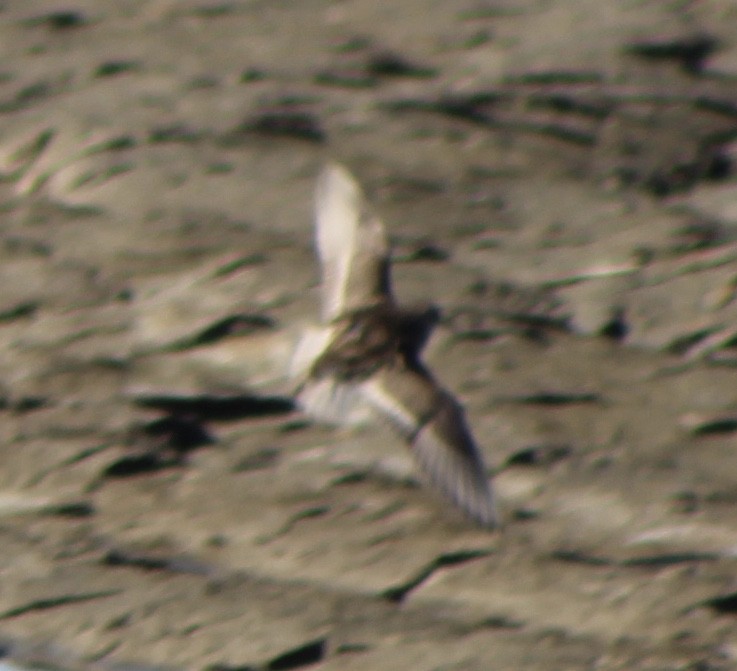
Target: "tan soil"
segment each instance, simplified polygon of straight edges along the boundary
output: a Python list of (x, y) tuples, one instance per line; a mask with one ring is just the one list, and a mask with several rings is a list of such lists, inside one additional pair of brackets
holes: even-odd
[[(457, 2), (80, 0), (74, 3), (10, 0), (0, 8), (0, 451), (0, 633), (7, 656), (71, 668), (487, 670), (731, 669), (737, 667), (737, 386), (735, 382), (737, 255), (737, 15), (732, 2), (465, 1)], [(328, 158), (344, 161), (372, 194), (394, 244), (396, 292), (407, 302), (433, 299), (446, 315), (427, 352), (428, 363), (466, 405), (475, 433), (493, 470), (505, 527), (493, 535), (474, 530), (419, 487), (408, 456), (390, 431), (348, 431), (308, 425), (289, 405), (283, 365), (300, 324), (317, 315), (317, 270), (311, 247), (311, 193), (316, 173)]]

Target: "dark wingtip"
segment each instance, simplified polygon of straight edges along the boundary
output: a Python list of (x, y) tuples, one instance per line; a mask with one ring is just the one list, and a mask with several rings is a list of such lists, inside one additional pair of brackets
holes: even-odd
[[(466, 513), (476, 525), (487, 530), (492, 531), (499, 529), (499, 520), (491, 491), (487, 490), (483, 506), (474, 510), (463, 508)], [(457, 505), (462, 505), (460, 501)]]

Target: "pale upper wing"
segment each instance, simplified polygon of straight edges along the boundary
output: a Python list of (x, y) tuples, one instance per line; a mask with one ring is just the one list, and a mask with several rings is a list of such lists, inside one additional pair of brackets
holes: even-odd
[(322, 270), (322, 319), (328, 322), (349, 311), (373, 305), (389, 297), (388, 260), (388, 246), (381, 220), (370, 211), (360, 187), (347, 170), (338, 164), (329, 164), (323, 171), (318, 180), (315, 197), (316, 243)]
[(493, 497), (482, 459), (468, 427), (463, 409), (451, 394), (437, 386), (431, 378), (421, 372), (405, 368), (387, 370), (360, 386), (368, 402), (390, 420), (409, 442), (413, 454), (429, 484), (480, 525), (490, 527), (496, 526), (496, 515)]

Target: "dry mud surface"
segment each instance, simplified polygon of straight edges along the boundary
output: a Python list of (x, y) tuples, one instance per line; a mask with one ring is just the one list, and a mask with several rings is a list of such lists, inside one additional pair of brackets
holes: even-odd
[[(0, 653), (10, 659), (74, 669), (337, 669), (716, 670), (737, 668), (737, 120), (737, 8), (726, 1), (466, 0), (455, 2), (123, 0), (7, 1), (0, 8)], [(311, 245), (311, 190), (320, 167), (330, 157), (349, 165), (371, 194), (393, 240), (396, 293), (407, 303), (432, 298), (445, 312), (426, 357), (440, 378), (462, 399), (494, 475), (505, 527), (492, 535), (471, 528), (420, 488), (403, 446), (385, 429), (349, 431), (309, 425), (292, 407), (283, 367), (296, 331), (317, 314), (317, 272)]]

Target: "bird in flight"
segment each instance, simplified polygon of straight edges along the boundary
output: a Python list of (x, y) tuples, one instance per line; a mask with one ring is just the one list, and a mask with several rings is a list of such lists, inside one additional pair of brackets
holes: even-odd
[(440, 316), (436, 308), (412, 310), (399, 307), (391, 291), (389, 248), (382, 221), (373, 213), (356, 181), (344, 167), (330, 163), (319, 176), (315, 197), (315, 234), (317, 253), (321, 265), (322, 327), (306, 331), (294, 353), (291, 366), (292, 375), (300, 380), (296, 395), (297, 404), (312, 419), (338, 425), (353, 425), (384, 418), (408, 444), (426, 483), (482, 527), (493, 527), (496, 523), (494, 501), (482, 458), (466, 422), (465, 413), (456, 398), (439, 384), (421, 360), (421, 352)]

